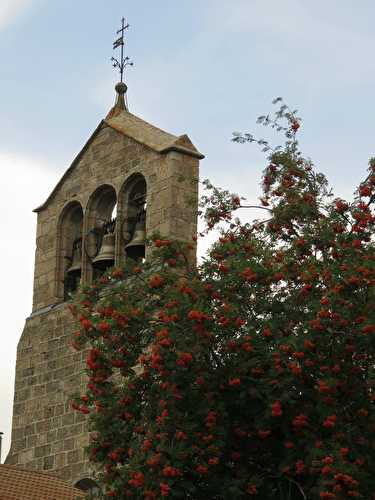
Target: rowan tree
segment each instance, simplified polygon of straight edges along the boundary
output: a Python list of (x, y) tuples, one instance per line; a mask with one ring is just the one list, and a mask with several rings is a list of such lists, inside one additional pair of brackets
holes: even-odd
[(87, 454), (97, 469), (103, 497), (146, 499), (172, 498), (209, 499), (321, 499), (372, 498), (375, 487), (374, 413), (375, 263), (374, 229), (375, 159), (371, 159), (367, 178), (360, 184), (351, 203), (331, 196), (326, 179), (299, 151), (297, 137), (301, 119), (279, 99), (274, 100), (282, 103), (274, 118), (260, 116), (260, 122), (286, 134), (285, 146), (275, 148), (249, 134), (234, 134), (235, 142), (258, 142), (267, 154), (267, 165), (263, 173), (260, 203), (267, 217), (249, 224), (236, 217), (245, 203), (240, 197), (216, 188), (206, 181), (200, 209), (206, 225), (202, 235), (219, 228), (221, 234), (199, 266), (189, 265), (189, 245), (155, 236), (150, 243), (154, 248), (153, 257), (146, 262), (128, 262), (125, 267), (112, 269), (95, 284), (79, 291), (72, 309), (81, 324), (72, 341), (75, 349), (87, 349), (87, 392), (74, 400), (74, 409), (88, 415), (92, 435)]

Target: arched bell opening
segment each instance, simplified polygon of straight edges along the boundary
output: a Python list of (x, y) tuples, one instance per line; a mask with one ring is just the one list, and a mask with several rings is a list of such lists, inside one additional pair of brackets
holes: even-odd
[(107, 269), (115, 264), (116, 231), (117, 211), (117, 198), (116, 193), (113, 187), (109, 185), (102, 185), (91, 196), (88, 204), (86, 214), (84, 242), (83, 243), (88, 281), (98, 279)]
[(65, 206), (59, 219), (57, 235), (58, 233), (58, 254), (56, 288), (56, 294), (59, 299), (64, 300), (69, 300), (71, 296), (77, 289), (81, 281), (82, 269), (82, 239), (83, 209), (79, 202), (74, 201)]
[(135, 174), (126, 181), (123, 186), (120, 194), (123, 208), (122, 212), (121, 243), (121, 257), (123, 260), (130, 259), (137, 261), (142, 261), (145, 257), (146, 223), (147, 199), (147, 187), (145, 179), (141, 174)]

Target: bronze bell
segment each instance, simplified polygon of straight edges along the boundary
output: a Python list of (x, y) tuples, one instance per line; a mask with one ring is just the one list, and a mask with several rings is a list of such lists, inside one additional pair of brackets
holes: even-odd
[(67, 274), (72, 275), (72, 274), (76, 275), (80, 273), (81, 271), (81, 265), (82, 251), (81, 247), (82, 241), (80, 237), (79, 239), (75, 240), (73, 244), (73, 253), (71, 265), (67, 270)]
[(81, 272), (82, 245), (82, 238), (77, 238), (73, 243), (72, 255), (71, 260), (71, 265), (66, 271), (63, 282), (64, 282), (64, 300), (68, 300), (71, 298), (71, 294), (77, 290), (80, 284)]
[(136, 223), (134, 232), (133, 236), (131, 240), (125, 247), (126, 255), (130, 258), (137, 260), (145, 257), (145, 241), (146, 237), (145, 218), (141, 216), (141, 219)]
[(115, 233), (108, 233), (103, 236), (102, 244), (99, 252), (97, 256), (93, 259), (92, 263), (95, 268), (104, 270), (114, 264), (115, 254)]

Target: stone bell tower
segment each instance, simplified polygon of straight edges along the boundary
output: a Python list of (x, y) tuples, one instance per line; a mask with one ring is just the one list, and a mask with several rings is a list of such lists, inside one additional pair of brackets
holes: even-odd
[(85, 354), (70, 349), (71, 336), (76, 327), (65, 303), (80, 283), (89, 283), (109, 266), (120, 265), (128, 258), (150, 258), (150, 251), (145, 245), (145, 237), (158, 230), (162, 236), (191, 242), (192, 235), (196, 233), (199, 160), (203, 158), (186, 135), (174, 136), (150, 124), (130, 113), (125, 105), (126, 85), (120, 82), (116, 87), (117, 97), (115, 105), (100, 123), (44, 203), (35, 210), (38, 216), (36, 246), (33, 311), (27, 320), (18, 346), (13, 417), (12, 444), (6, 463), (22, 466), (27, 469), (50, 471), (84, 489), (90, 486), (90, 469), (83, 450), (89, 440), (85, 416), (72, 410), (69, 401), (72, 393), (83, 390), (85, 378), (84, 370)]

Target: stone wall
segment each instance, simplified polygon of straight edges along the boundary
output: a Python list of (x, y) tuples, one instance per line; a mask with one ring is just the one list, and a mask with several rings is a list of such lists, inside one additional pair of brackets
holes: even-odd
[(88, 443), (87, 420), (84, 415), (71, 410), (69, 402), (70, 396), (75, 392), (84, 391), (84, 352), (74, 352), (69, 346), (75, 326), (72, 316), (64, 304), (46, 312), (39, 313), (27, 319), (25, 327), (18, 345), (11, 449), (6, 460), (7, 464), (17, 464), (29, 469), (56, 472), (59, 477), (74, 483), (81, 478), (90, 475), (88, 464), (84, 457), (84, 448)]

